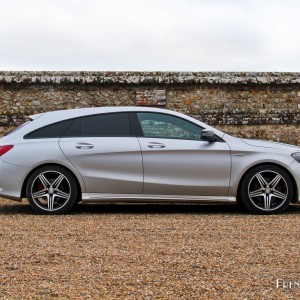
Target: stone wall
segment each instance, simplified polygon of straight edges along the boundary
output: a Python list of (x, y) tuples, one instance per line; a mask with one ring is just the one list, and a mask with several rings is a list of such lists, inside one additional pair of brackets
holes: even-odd
[(227, 133), (243, 137), (264, 139), (285, 142), (300, 145), (300, 73), (189, 73), (166, 72), (5, 72), (0, 72), (0, 134), (4, 134), (8, 130), (24, 121), (28, 115), (51, 110), (99, 106), (141, 105), (162, 107), (182, 112), (208, 123)]

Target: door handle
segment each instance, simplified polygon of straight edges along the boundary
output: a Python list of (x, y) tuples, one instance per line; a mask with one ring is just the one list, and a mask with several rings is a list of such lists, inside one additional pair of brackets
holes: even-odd
[(94, 145), (87, 143), (78, 143), (75, 147), (79, 149), (91, 149), (95, 146)]
[(167, 147), (163, 144), (159, 143), (151, 143), (147, 145), (149, 149), (150, 148), (157, 149), (163, 148)]

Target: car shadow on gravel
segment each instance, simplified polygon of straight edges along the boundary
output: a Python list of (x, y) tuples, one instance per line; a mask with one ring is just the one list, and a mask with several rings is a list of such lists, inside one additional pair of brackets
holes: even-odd
[[(228, 214), (232, 215), (249, 214), (248, 212), (242, 209), (236, 204), (88, 204), (78, 204), (71, 214), (139, 214)], [(291, 205), (283, 214), (300, 214), (300, 205)]]
[[(126, 204), (122, 203), (112, 204), (86, 204), (78, 203), (68, 215), (95, 214), (216, 214), (239, 215), (250, 214), (243, 210), (236, 204), (156, 204)], [(28, 204), (22, 203), (0, 204), (0, 215), (20, 214), (25, 215), (36, 215), (36, 213), (32, 210)], [(300, 214), (300, 204), (296, 205), (290, 205), (283, 214)]]

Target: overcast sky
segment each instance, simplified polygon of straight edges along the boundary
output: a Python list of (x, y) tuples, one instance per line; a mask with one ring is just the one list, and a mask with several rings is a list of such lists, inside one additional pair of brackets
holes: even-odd
[(108, 71), (291, 71), (300, 72), (300, 0), (0, 0), (0, 70), (25, 70)]

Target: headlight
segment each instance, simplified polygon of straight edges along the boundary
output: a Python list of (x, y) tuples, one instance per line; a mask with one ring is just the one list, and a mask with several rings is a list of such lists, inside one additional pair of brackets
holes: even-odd
[(300, 163), (300, 152), (295, 153), (291, 154), (291, 155), (294, 159)]

